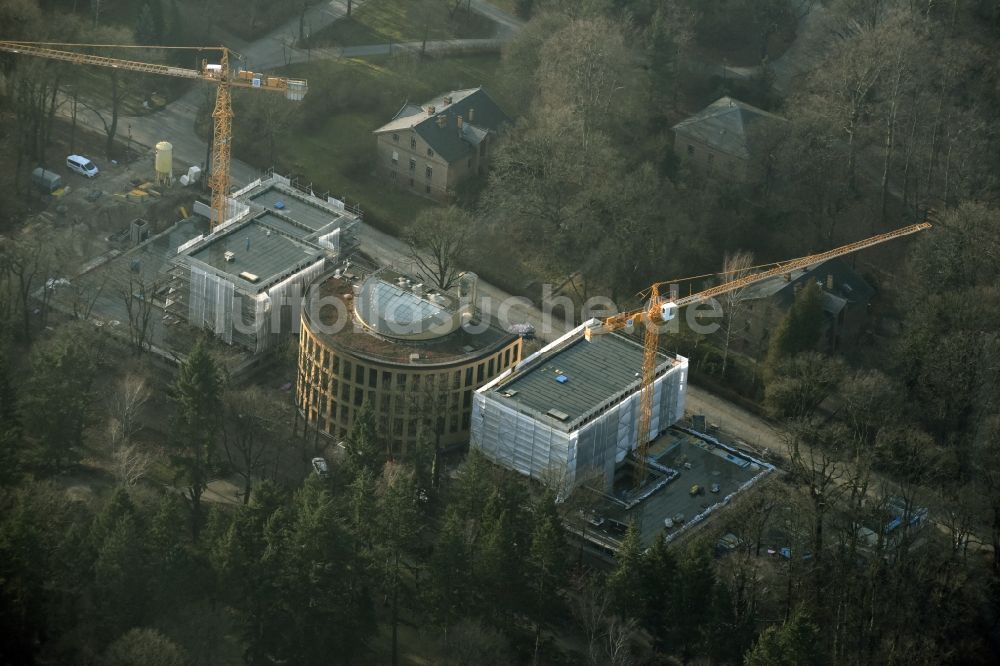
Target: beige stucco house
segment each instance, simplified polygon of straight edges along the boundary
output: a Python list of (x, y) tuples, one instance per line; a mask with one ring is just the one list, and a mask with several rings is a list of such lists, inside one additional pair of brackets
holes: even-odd
[(746, 181), (753, 168), (762, 144), (772, 135), (775, 124), (786, 122), (781, 117), (727, 96), (719, 99), (698, 113), (673, 126), (674, 138), (674, 151), (679, 159), (693, 169), (702, 173), (721, 175), (739, 181)]
[(448, 92), (421, 105), (405, 104), (389, 122), (376, 130), (378, 172), (396, 186), (439, 200), (446, 200), (453, 194), (458, 183), (470, 177), (484, 172), (500, 129), (511, 121), (482, 87)]

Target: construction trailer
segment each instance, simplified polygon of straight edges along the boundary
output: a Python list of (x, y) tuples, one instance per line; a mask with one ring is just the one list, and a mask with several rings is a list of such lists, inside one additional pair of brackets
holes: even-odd
[(688, 365), (687, 358), (658, 353), (652, 391), (652, 413), (647, 434), (639, 438), (641, 372), (644, 350), (642, 345), (627, 335), (612, 332), (595, 343), (585, 341), (584, 329), (599, 322), (592, 319), (541, 349), (474, 393), (470, 446), (481, 451), (491, 461), (542, 482), (556, 485), (564, 492), (597, 478), (605, 491), (612, 491), (616, 469), (637, 446), (637, 442), (653, 439), (683, 417)]

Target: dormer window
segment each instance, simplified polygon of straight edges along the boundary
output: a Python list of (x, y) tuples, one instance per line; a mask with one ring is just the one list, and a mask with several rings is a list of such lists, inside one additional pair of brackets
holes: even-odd
[(399, 137), (398, 133), (393, 133), (392, 136), (392, 140), (395, 142), (393, 143), (398, 143), (399, 141)]
[(430, 147), (428, 147), (426, 152), (428, 157), (433, 157), (435, 153), (434, 152)]

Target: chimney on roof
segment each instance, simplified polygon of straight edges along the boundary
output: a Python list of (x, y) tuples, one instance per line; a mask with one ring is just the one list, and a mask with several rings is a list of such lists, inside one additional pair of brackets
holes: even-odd
[(474, 108), (470, 107), (468, 111), (468, 119), (470, 123), (473, 123), (474, 119)]
[(437, 118), (437, 123), (439, 127), (444, 128), (447, 124), (447, 117), (444, 115), (439, 115)]
[(834, 288), (834, 278), (832, 273), (828, 273), (826, 277), (826, 289), (831, 292)]
[(445, 105), (451, 105), (453, 100), (452, 96), (448, 95), (449, 96), (445, 96), (443, 101)]
[(463, 127), (463, 117), (459, 114), (456, 118), (457, 126), (460, 131)]
[(436, 109), (434, 106), (428, 106), (427, 109), (427, 115), (432, 117), (435, 113)]

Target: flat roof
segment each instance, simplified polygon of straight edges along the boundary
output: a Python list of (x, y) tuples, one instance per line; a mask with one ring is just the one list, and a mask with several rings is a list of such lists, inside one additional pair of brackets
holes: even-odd
[[(323, 206), (316, 202), (309, 202), (305, 195), (297, 195), (272, 185), (259, 192), (253, 194), (248, 198), (249, 202), (292, 219), (297, 223), (311, 230), (307, 235), (320, 229), (343, 216), (341, 213)], [(280, 201), (282, 208), (275, 207)]]
[[(616, 395), (638, 390), (643, 360), (643, 348), (638, 342), (618, 333), (597, 336), (593, 342), (586, 341), (582, 335), (547, 354), (542, 350), (536, 360), (515, 371), (511, 377), (498, 383), (490, 391), (494, 397), (522, 408), (527, 408), (543, 414), (560, 413), (557, 419), (568, 429), (573, 422), (590, 414)], [(664, 353), (658, 353), (658, 366), (670, 360)]]
[[(419, 354), (419, 360), (411, 364), (415, 367), (458, 363), (502, 348), (515, 340), (515, 336), (490, 323), (471, 330), (461, 326), (450, 333), (428, 340), (391, 339), (375, 335), (358, 322), (353, 313), (353, 288), (364, 281), (365, 276), (349, 272), (342, 277), (335, 277), (331, 274), (321, 277), (308, 290), (304, 314), (313, 323), (312, 332), (326, 343), (360, 357), (388, 363), (409, 364), (411, 354)], [(332, 296), (345, 305), (342, 309), (330, 305)], [(327, 304), (314, 311), (316, 301)], [(339, 319), (345, 314), (348, 318), (347, 322)], [(355, 265), (350, 271), (359, 270)]]
[[(680, 472), (679, 476), (629, 510), (613, 503), (607, 504), (597, 512), (624, 523), (634, 519), (639, 521), (642, 544), (649, 547), (665, 530), (668, 534), (679, 531), (684, 523), (677, 523), (671, 528), (666, 528), (664, 520), (682, 514), (685, 523), (714, 505), (721, 505), (727, 496), (737, 493), (741, 486), (766, 469), (749, 458), (677, 429), (671, 429), (649, 444), (648, 455), (657, 462)], [(631, 477), (625, 477), (616, 487), (624, 483), (629, 491), (633, 490)], [(719, 491), (714, 493), (710, 490), (715, 483), (719, 484)], [(694, 485), (699, 486), (699, 492), (691, 494)]]
[[(256, 219), (252, 219), (206, 242), (189, 253), (190, 258), (207, 265), (216, 271), (259, 287), (263, 287), (275, 279), (324, 257), (323, 252), (319, 249), (279, 233)], [(258, 277), (256, 283), (240, 277), (245, 271)], [(233, 261), (226, 261), (226, 252), (233, 252)]]

